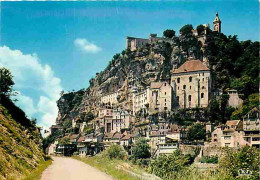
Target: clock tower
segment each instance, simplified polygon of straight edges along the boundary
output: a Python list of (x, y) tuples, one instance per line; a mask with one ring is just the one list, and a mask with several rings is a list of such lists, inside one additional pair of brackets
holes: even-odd
[(220, 33), (221, 31), (221, 20), (220, 20), (218, 12), (217, 11), (216, 16), (213, 22), (213, 31), (216, 31)]

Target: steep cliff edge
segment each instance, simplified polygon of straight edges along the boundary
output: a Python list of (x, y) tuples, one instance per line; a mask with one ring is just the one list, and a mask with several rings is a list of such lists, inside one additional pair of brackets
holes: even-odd
[(44, 154), (42, 148), (42, 138), (38, 128), (35, 127), (25, 115), (22, 110), (17, 107), (8, 99), (4, 97), (1, 97), (0, 112), (0, 179), (20, 179), (29, 174), (31, 170), (38, 166), (38, 164), (44, 160)]

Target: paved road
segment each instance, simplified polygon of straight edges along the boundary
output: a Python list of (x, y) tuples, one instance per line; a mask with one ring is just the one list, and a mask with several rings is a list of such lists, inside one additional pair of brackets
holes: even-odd
[(61, 157), (53, 157), (53, 161), (51, 165), (44, 171), (42, 175), (41, 180), (112, 180), (112, 178), (106, 174), (82, 162), (71, 158)]

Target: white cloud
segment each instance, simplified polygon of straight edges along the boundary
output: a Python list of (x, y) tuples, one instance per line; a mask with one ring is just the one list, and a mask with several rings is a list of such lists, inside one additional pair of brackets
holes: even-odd
[(88, 41), (87, 39), (83, 38), (78, 38), (74, 40), (74, 45), (80, 49), (81, 51), (89, 53), (96, 53), (102, 50), (101, 48), (94, 44)]
[[(14, 77), (14, 83), (15, 81), (14, 89), (20, 92), (17, 96), (18, 101), (16, 104), (20, 106), (26, 113), (29, 117), (33, 117), (36, 115), (39, 117), (38, 122), (39, 126), (48, 127), (53, 124), (54, 124), (58, 113), (58, 109), (56, 103), (60, 95), (62, 88), (60, 84), (60, 79), (55, 76), (53, 71), (50, 66), (40, 63), (39, 59), (36, 54), (24, 54), (19, 50), (13, 50), (6, 46), (0, 46), (0, 67), (5, 67), (9, 69)], [(25, 92), (30, 93), (30, 97), (23, 94)]]
[(33, 99), (27, 96), (23, 95), (19, 92), (18, 93), (19, 95), (15, 98), (18, 100), (16, 104), (21, 107), (23, 107), (23, 109), (26, 113), (26, 114), (29, 118), (33, 116), (37, 111), (38, 110), (34, 107), (33, 100)]

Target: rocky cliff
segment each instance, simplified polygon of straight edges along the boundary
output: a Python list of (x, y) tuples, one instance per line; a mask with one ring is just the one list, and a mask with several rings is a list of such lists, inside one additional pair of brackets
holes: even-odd
[(42, 138), (39, 129), (37, 128), (26, 118), (25, 114), (8, 99), (1, 96), (0, 113), (0, 179), (22, 179), (25, 175), (29, 174), (31, 170), (35, 168), (40, 162), (44, 160), (44, 154), (42, 148)]
[(125, 50), (121, 53), (115, 55), (106, 68), (89, 81), (90, 85), (86, 90), (80, 90), (80, 91), (63, 94), (57, 102), (59, 110), (59, 115), (57, 119), (57, 123), (62, 124), (67, 119), (76, 119), (81, 117), (91, 110), (94, 114), (97, 113), (97, 105), (99, 107), (100, 97), (120, 90), (123, 92), (121, 96), (118, 100), (126, 107), (130, 106), (128, 94), (131, 92), (132, 88), (135, 88), (141, 90), (145, 88), (153, 81), (170, 80), (170, 72), (173, 66), (177, 66), (185, 60), (184, 53), (180, 47), (178, 38), (174, 38), (169, 42), (162, 42), (164, 41), (149, 44), (144, 48), (139, 49), (135, 51)]

